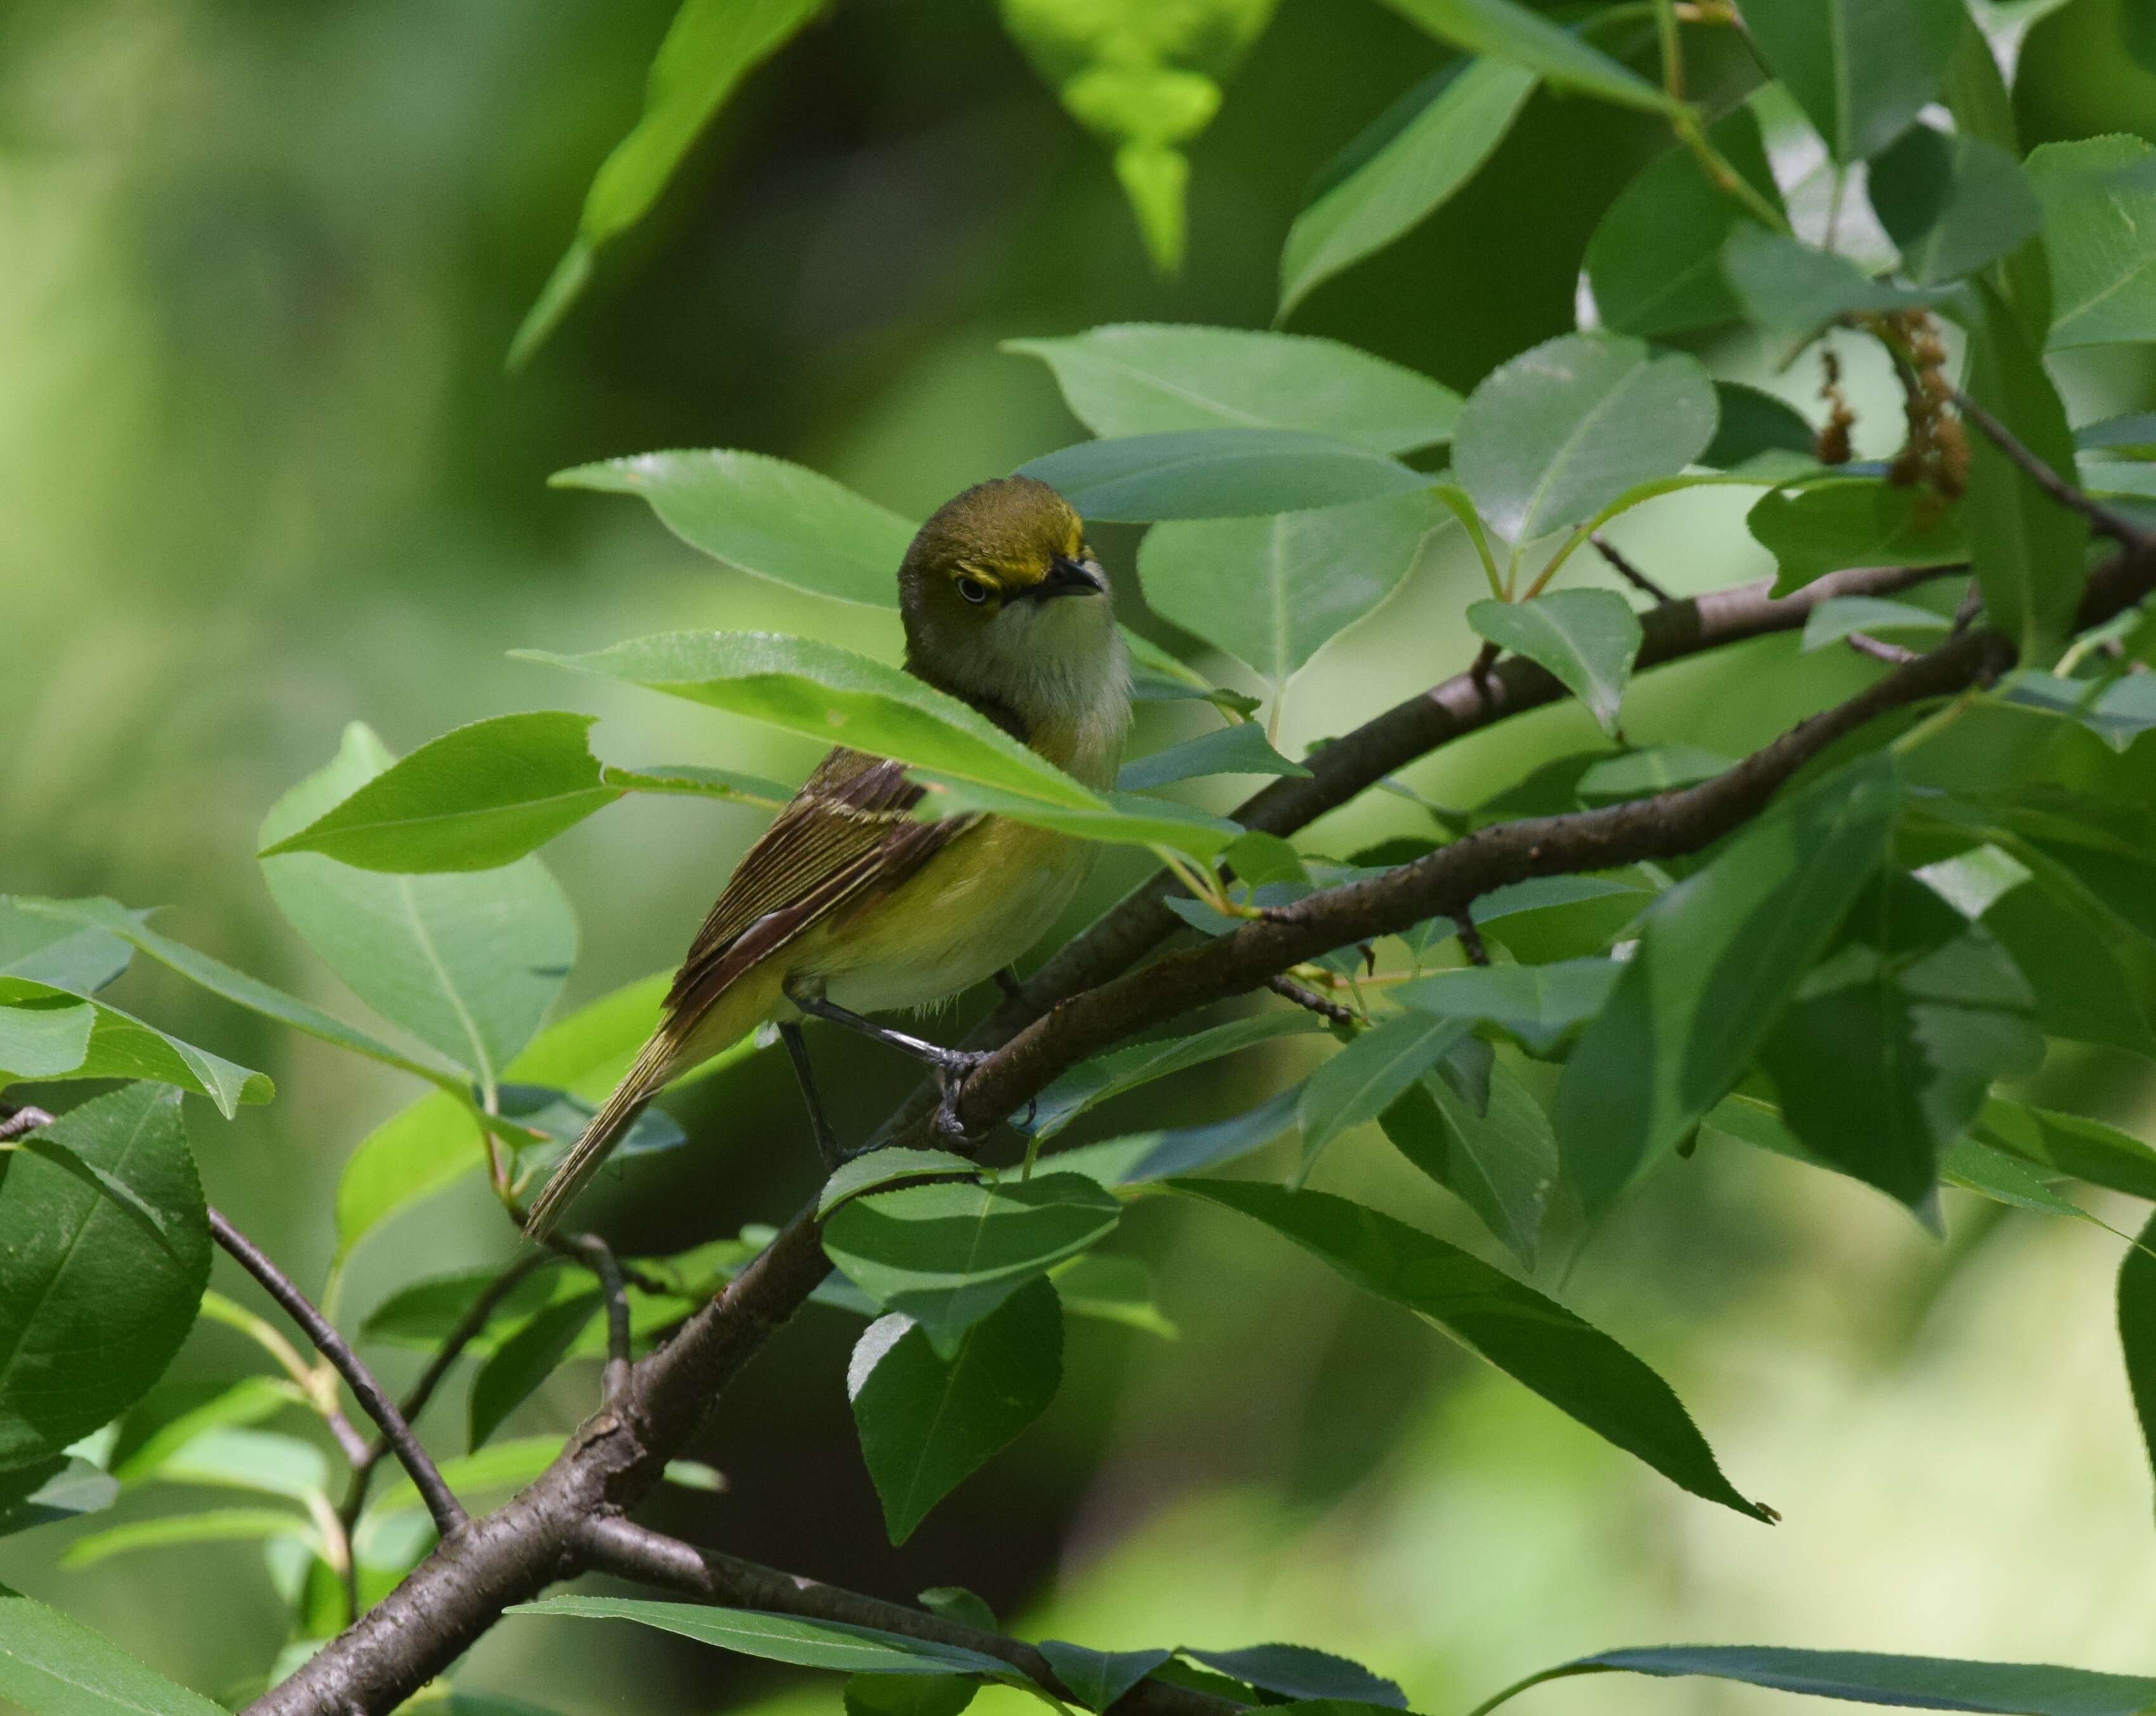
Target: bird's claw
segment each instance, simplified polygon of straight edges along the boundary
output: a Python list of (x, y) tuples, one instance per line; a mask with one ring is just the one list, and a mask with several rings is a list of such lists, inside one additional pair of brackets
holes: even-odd
[(942, 1094), (936, 1116), (937, 1131), (961, 1145), (970, 1145), (973, 1142), (957, 1108), (968, 1079), (991, 1056), (987, 1053), (952, 1051), (936, 1065)]

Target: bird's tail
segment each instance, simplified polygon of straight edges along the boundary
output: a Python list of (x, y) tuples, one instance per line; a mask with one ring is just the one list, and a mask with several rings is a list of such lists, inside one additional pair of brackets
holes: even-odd
[(526, 1237), (543, 1241), (649, 1103), (659, 1094), (674, 1071), (677, 1046), (663, 1028), (647, 1042), (632, 1066), (584, 1130), (567, 1157), (559, 1164), (529, 1209), (525, 1225)]

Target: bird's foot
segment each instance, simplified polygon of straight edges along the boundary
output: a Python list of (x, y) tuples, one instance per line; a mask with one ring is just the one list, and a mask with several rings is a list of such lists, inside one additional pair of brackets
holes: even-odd
[(934, 1063), (942, 1092), (936, 1115), (936, 1128), (941, 1134), (963, 1146), (973, 1143), (965, 1127), (958, 1106), (966, 1084), (975, 1071), (992, 1056), (988, 1052), (944, 1051)]

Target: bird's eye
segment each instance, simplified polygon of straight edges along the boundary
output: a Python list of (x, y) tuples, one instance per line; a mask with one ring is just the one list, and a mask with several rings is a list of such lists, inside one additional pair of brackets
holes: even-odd
[(966, 601), (977, 605), (986, 603), (991, 593), (986, 585), (969, 577), (960, 577), (956, 581), (957, 588)]

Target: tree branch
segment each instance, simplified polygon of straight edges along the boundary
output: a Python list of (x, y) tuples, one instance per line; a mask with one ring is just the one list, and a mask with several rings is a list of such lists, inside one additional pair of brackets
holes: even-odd
[[(1797, 768), (1881, 712), (1975, 685), (2011, 665), (2013, 646), (1999, 633), (1973, 629), (1789, 732), (1708, 783), (1639, 802), (1484, 829), (1379, 878), (1327, 891), (1195, 948), (1168, 954), (1136, 974), (1107, 981), (1180, 922), (1160, 907), (1153, 884), (1140, 890), (1027, 984), (1032, 1010), (1045, 997), (1067, 997), (1019, 1031), (967, 1081), (961, 1107), (969, 1130), (981, 1130), (1013, 1112), (1063, 1071), (1121, 1039), (1189, 1010), (1251, 989), (1316, 954), (1466, 908), (1479, 894), (1513, 880), (1694, 852), (1757, 813)], [(829, 1273), (814, 1210), (796, 1217), (666, 1344), (632, 1367), (625, 1390), (579, 1429), (553, 1467), (501, 1509), (449, 1537), (388, 1597), (251, 1708), (251, 1716), (379, 1716), (448, 1667), (511, 1605), (594, 1564), (590, 1521), (631, 1508), (660, 1479), (666, 1461), (688, 1441), (721, 1390)], [(1508, 657), (1476, 687), (1460, 677), (1395, 708), (1313, 758), (1312, 779), (1285, 781), (1255, 796), (1239, 814), (1247, 825), (1285, 833), (1314, 819), (1415, 755), (1512, 712), (1563, 695), (1543, 670)], [(1904, 589), (1948, 568), (1896, 568), (1829, 577), (1779, 602), (1758, 584), (1650, 612), (1642, 665), (1671, 660), (1743, 638), (1795, 629), (1825, 597)], [(2156, 556), (2137, 548), (2092, 574), (2078, 625), (2098, 624), (2156, 588)]]
[(572, 1236), (570, 1241), (599, 1281), (605, 1302), (608, 1354), (603, 1374), (602, 1400), (610, 1402), (617, 1399), (625, 1387), (631, 1361), (632, 1341), (629, 1313), (623, 1270), (611, 1247), (596, 1234), (583, 1233)]
[(2082, 514), (2100, 533), (2130, 551), (2146, 541), (2145, 534), (2124, 516), (2092, 498), (2056, 471), (2017, 438), (2000, 420), (1961, 390), (1954, 388), (1950, 395), (1958, 412), (1997, 446), (2034, 483), (2060, 506)]
[(210, 1230), (217, 1242), (245, 1269), (295, 1321), (346, 1382), (362, 1406), (377, 1424), (424, 1501), (439, 1533), (446, 1539), (469, 1524), (468, 1517), (413, 1435), (407, 1421), (337, 1332), (280, 1269), (213, 1206), (207, 1211)]
[[(968, 1649), (1004, 1661), (1066, 1703), (1076, 1701), (1038, 1650), (1025, 1642), (910, 1607), (833, 1586), (670, 1538), (615, 1517), (591, 1521), (585, 1538), (592, 1568), (633, 1580), (665, 1585), (724, 1606), (846, 1623)], [(1240, 1716), (1241, 1707), (1214, 1696), (1156, 1681), (1142, 1681), (1113, 1707), (1119, 1716)]]
[(1659, 605), (1668, 605), (1676, 600), (1669, 592), (1645, 573), (1601, 532), (1590, 534), (1589, 542), (1606, 563), (1626, 581), (1648, 596)]

